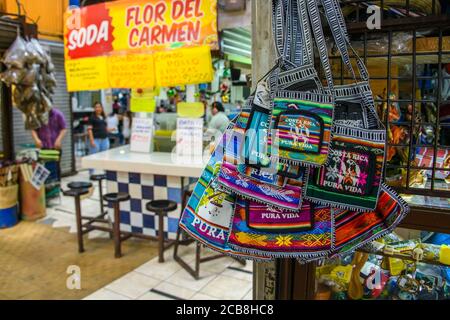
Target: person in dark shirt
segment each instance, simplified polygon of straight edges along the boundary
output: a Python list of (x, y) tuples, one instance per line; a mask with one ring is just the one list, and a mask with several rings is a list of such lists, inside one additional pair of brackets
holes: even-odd
[(94, 105), (94, 112), (89, 120), (88, 128), (88, 132), (90, 144), (90, 154), (92, 154), (108, 150), (110, 146), (108, 135), (109, 132), (107, 126), (106, 117), (101, 103), (97, 102)]
[(116, 95), (114, 98), (114, 102), (112, 106), (113, 110), (113, 114), (118, 114), (120, 113), (121, 105), (119, 101), (119, 99)]

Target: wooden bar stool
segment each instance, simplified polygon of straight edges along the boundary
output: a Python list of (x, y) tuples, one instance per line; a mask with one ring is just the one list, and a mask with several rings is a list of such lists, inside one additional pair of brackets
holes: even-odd
[[(80, 217), (81, 221), (88, 221), (82, 225), (79, 231), (77, 227), (77, 233), (81, 233), (83, 235), (92, 231), (97, 230), (106, 232), (110, 233), (109, 234), (111, 240), (113, 236), (112, 228), (112, 224), (108, 216), (105, 218), (108, 212), (104, 210), (103, 201), (101, 201), (101, 208), (100, 215), (93, 217), (88, 217), (82, 216), (80, 210)], [(68, 184), (67, 187), (72, 190), (87, 189), (90, 193), (93, 186), (92, 183), (88, 182), (80, 181), (76, 181)], [(99, 226), (97, 225), (93, 225), (93, 223), (100, 223), (107, 224), (108, 227)]]
[(159, 261), (160, 263), (164, 262), (164, 251), (170, 247), (175, 243), (170, 240), (168, 245), (164, 245), (164, 218), (168, 213), (177, 209), (177, 203), (173, 201), (169, 200), (154, 200), (148, 203), (147, 203), (146, 207), (148, 211), (153, 212), (158, 215), (158, 239)]
[(75, 203), (76, 223), (77, 229), (78, 249), (79, 253), (80, 253), (84, 252), (83, 235), (83, 228), (81, 210), (81, 196), (85, 195), (89, 193), (88, 189), (77, 188), (79, 189), (72, 189), (64, 191), (63, 192), (64, 195), (70, 197), (74, 197)]
[(93, 187), (92, 183), (88, 182), (76, 181), (77, 182), (72, 182), (67, 185), (68, 188), (72, 190), (75, 189), (86, 189), (88, 190)]
[(133, 234), (127, 234), (123, 236), (120, 228), (120, 221), (121, 223), (120, 214), (120, 202), (130, 201), (130, 195), (126, 193), (110, 193), (103, 196), (103, 199), (109, 203), (112, 204), (114, 212), (113, 231), (113, 236), (115, 248), (115, 258), (119, 258), (122, 256), (121, 245), (122, 241), (129, 239)]

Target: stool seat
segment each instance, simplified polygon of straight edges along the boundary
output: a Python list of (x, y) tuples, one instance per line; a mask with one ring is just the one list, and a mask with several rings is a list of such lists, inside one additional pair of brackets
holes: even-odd
[(71, 189), (87, 189), (92, 188), (92, 183), (88, 182), (72, 182), (68, 184), (67, 187)]
[(94, 174), (90, 176), (90, 180), (93, 181), (98, 181), (105, 180), (107, 178), (106, 174)]
[(167, 200), (154, 200), (146, 204), (146, 207), (148, 211), (154, 212), (158, 212), (162, 211), (165, 212), (169, 212), (173, 211), (177, 209), (177, 204), (175, 201)]
[(122, 193), (118, 192), (120, 193), (110, 193), (103, 196), (103, 199), (108, 202), (120, 202), (127, 201), (130, 199), (130, 195), (126, 193)]
[(74, 197), (79, 196), (81, 196), (89, 193), (89, 190), (87, 189), (72, 189), (64, 191), (63, 190), (63, 194), (66, 196)]

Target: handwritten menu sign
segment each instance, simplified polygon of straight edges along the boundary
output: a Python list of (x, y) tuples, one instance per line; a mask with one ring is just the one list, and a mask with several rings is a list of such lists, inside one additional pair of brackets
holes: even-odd
[(108, 59), (108, 74), (109, 86), (112, 88), (149, 88), (154, 87), (155, 83), (154, 74), (154, 68), (153, 55), (149, 54), (136, 54), (132, 55), (128, 55), (110, 56)]
[(132, 132), (130, 142), (130, 151), (135, 152), (149, 153), (151, 148), (151, 144), (153, 135), (153, 118), (133, 118)]
[(74, 91), (95, 90), (109, 87), (107, 76), (107, 57), (96, 57), (94, 58), (89, 58), (81, 60), (70, 60), (66, 61), (66, 67), (67, 85), (70, 91)]
[(178, 157), (191, 156), (202, 156), (203, 152), (203, 119), (187, 118), (177, 118), (176, 145), (176, 152)]
[(176, 86), (186, 84), (192, 84), (207, 83), (213, 81), (213, 73), (210, 47), (206, 46), (182, 49), (171, 51), (156, 53), (154, 57), (155, 61), (155, 69), (157, 86), (161, 87)]

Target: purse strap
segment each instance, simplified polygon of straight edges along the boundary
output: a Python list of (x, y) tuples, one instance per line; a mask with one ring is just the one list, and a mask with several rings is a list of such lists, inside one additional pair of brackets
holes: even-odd
[[(272, 23), (276, 49), (278, 58), (278, 65), (283, 69), (301, 69), (309, 65), (313, 66), (314, 61), (313, 57), (312, 40), (313, 37), (318, 50), (328, 87), (332, 91), (334, 91), (334, 86), (330, 63), (324, 35), (320, 18), (320, 14), (315, 0), (272, 0), (273, 18), (273, 23)], [(318, 90), (325, 91), (322, 87)]]
[(362, 86), (357, 84), (356, 88), (364, 103), (367, 112), (369, 128), (379, 129), (378, 128), (384, 129), (384, 126), (379, 117), (374, 107), (373, 94), (369, 84), (369, 74), (363, 61), (351, 44), (346, 26), (345, 20), (338, 0), (321, 0), (325, 13), (326, 18), (330, 27), (334, 39), (344, 64), (346, 66), (355, 82), (357, 83), (356, 73), (351, 62), (348, 49), (350, 49), (355, 57), (359, 74), (362, 80), (368, 84), (365, 88), (370, 90), (362, 90)]
[(363, 61), (351, 44), (349, 38), (344, 17), (339, 2), (336, 0), (321, 0), (325, 11), (325, 15), (342, 58), (343, 61), (355, 81), (356, 81), (356, 74), (350, 59), (348, 48), (350, 49), (355, 57), (360, 77), (363, 81), (369, 81), (369, 74)]
[(298, 12), (298, 7), (294, 0), (272, 0), (272, 26), (278, 60), (277, 64), (286, 69), (291, 69), (303, 65), (303, 56), (301, 48), (303, 47), (302, 27)]
[[(309, 21), (310, 17), (314, 28), (314, 38), (318, 48), (323, 68), (325, 73), (329, 89), (334, 87), (330, 64), (321, 25), (320, 16), (318, 10), (311, 9), (309, 13), (305, 0), (272, 0), (272, 7), (273, 14), (272, 23), (273, 31), (275, 42), (275, 46), (277, 54), (277, 65), (283, 70), (283, 77), (290, 80), (289, 71), (292, 70), (293, 74), (292, 79), (301, 80), (302, 76), (305, 72), (309, 74), (308, 70), (302, 69), (313, 69), (313, 61), (312, 39)], [(323, 92), (325, 91), (320, 82), (316, 81), (319, 86), (319, 91)]]
[(332, 73), (331, 66), (328, 55), (328, 52), (324, 36), (322, 24), (318, 7), (316, 0), (297, 0), (300, 8), (303, 2), (306, 1), (308, 14), (311, 25), (312, 31), (318, 52), (329, 90), (334, 94), (334, 83)]

